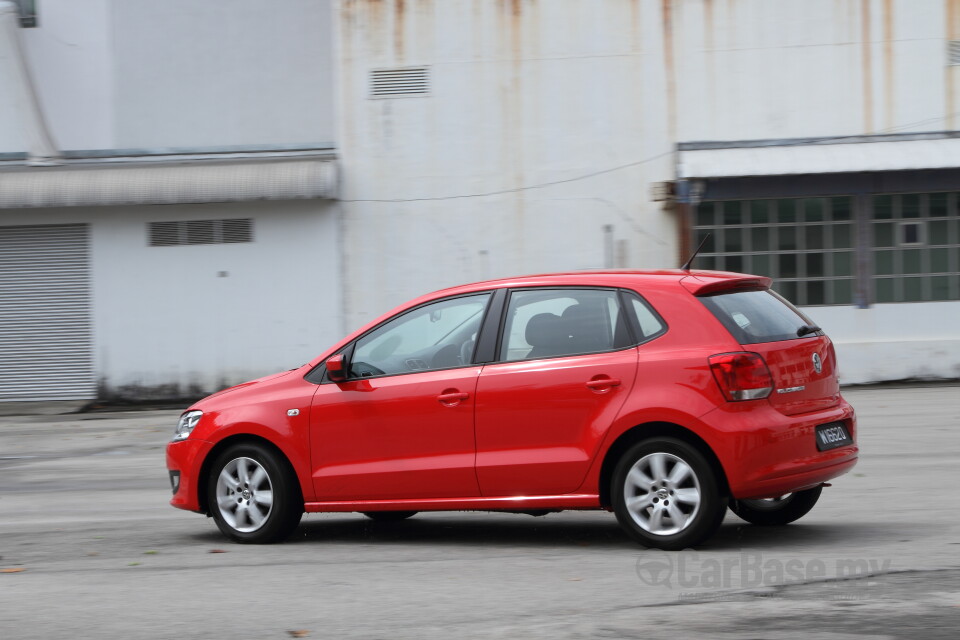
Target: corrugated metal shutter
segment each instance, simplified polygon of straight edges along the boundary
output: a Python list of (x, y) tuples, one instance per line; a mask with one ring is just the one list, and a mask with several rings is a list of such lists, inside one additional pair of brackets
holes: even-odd
[(88, 226), (83, 224), (0, 227), (0, 401), (69, 400), (94, 398), (96, 394), (96, 382), (93, 364)]

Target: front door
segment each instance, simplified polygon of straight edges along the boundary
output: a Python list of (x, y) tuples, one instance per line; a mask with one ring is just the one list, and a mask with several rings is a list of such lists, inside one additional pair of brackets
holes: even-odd
[(310, 417), (312, 463), (314, 487), (319, 501), (475, 497), (480, 494), (475, 472), (474, 410), (476, 386), (480, 367), (472, 364), (473, 346), (490, 294), (476, 294), (429, 303), (394, 317), (366, 334), (347, 349), (349, 378), (346, 382), (320, 384), (314, 397)]

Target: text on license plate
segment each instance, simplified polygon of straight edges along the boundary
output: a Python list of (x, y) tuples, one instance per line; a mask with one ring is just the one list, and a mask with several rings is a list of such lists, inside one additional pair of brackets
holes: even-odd
[(842, 423), (837, 422), (816, 426), (816, 443), (819, 451), (823, 451), (851, 444), (853, 442), (845, 427)]

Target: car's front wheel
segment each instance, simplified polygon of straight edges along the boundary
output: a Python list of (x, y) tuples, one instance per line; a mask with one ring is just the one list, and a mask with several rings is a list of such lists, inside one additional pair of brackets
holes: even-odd
[(295, 477), (278, 454), (268, 447), (253, 442), (231, 446), (219, 454), (211, 466), (207, 484), (207, 496), (209, 509), (219, 529), (232, 540), (243, 543), (267, 543), (279, 541), (287, 537), (298, 525), (303, 512), (303, 504)]
[(775, 526), (788, 524), (804, 516), (815, 506), (822, 492), (822, 487), (815, 488), (788, 494), (776, 498), (748, 500), (731, 500), (730, 509), (738, 516), (749, 523), (762, 526)]
[(633, 446), (622, 456), (613, 473), (612, 497), (615, 513), (622, 527), (633, 537), (645, 546), (669, 550), (683, 549), (700, 543), (712, 535), (720, 525), (726, 510), (726, 497), (721, 494), (713, 469), (701, 453), (687, 442), (672, 438), (660, 437), (641, 442)]

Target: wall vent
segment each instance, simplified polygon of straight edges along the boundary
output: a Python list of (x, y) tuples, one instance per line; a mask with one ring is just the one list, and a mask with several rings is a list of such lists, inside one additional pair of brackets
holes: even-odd
[(149, 245), (153, 247), (252, 242), (252, 219), (221, 219), (219, 220), (208, 220), (153, 222), (149, 223)]
[(370, 80), (370, 97), (375, 99), (425, 96), (429, 94), (429, 75), (427, 67), (409, 67), (405, 68), (384, 69), (371, 71)]
[(948, 65), (953, 66), (960, 65), (960, 40), (948, 40)]

